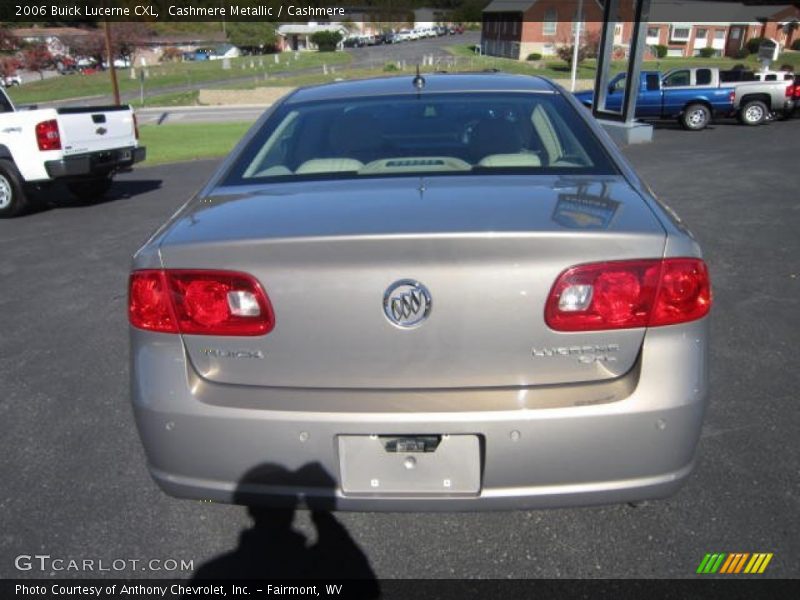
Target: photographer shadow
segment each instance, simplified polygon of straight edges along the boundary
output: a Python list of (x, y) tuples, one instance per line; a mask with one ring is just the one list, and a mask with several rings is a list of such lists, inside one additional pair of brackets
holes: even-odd
[[(238, 546), (233, 550), (210, 560), (195, 570), (194, 580), (213, 579), (322, 579), (332, 581), (346, 579), (367, 580), (360, 584), (361, 598), (378, 598), (380, 589), (374, 573), (367, 558), (344, 527), (331, 513), (335, 508), (335, 481), (318, 463), (311, 463), (293, 472), (275, 464), (264, 464), (250, 470), (239, 483), (234, 498), (234, 503), (246, 505), (254, 524), (240, 534)], [(306, 536), (292, 528), (295, 513), (302, 499), (292, 489), (315, 487), (316, 496), (304, 499), (317, 533), (317, 541), (309, 546)], [(264, 486), (269, 486), (274, 495), (263, 496)]]

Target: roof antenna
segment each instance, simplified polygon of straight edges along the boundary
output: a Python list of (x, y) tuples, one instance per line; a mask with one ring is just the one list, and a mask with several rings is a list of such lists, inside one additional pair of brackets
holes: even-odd
[(420, 67), (418, 63), (416, 66), (416, 75), (412, 82), (415, 88), (419, 90), (423, 89), (427, 81), (421, 76), (420, 71)]

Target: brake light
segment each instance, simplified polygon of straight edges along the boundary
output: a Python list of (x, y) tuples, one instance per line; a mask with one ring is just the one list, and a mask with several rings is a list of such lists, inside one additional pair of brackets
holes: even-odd
[(139, 140), (140, 134), (139, 136), (138, 121), (135, 113), (132, 114), (134, 132), (135, 140)]
[(736, 95), (735, 90), (731, 90), (729, 94), (729, 102), (730, 104), (734, 104)]
[(712, 301), (708, 271), (703, 260), (692, 258), (670, 258), (662, 260), (640, 260), (605, 262), (582, 265), (568, 269), (559, 276), (550, 292), (545, 309), (545, 319), (548, 326), (557, 331), (583, 331), (663, 326), (696, 320), (708, 314)]
[(786, 87), (785, 94), (786, 97), (789, 98), (793, 97), (793, 96), (795, 92), (795, 87), (792, 83)]
[(275, 318), (269, 298), (255, 278), (243, 273), (224, 271), (196, 270), (142, 270), (131, 273), (129, 288), (129, 318), (131, 325), (140, 329), (160, 332), (202, 335), (251, 336), (265, 335), (274, 328)]
[(54, 119), (38, 123), (35, 127), (35, 131), (39, 150), (44, 151), (61, 149), (61, 140), (57, 121)]

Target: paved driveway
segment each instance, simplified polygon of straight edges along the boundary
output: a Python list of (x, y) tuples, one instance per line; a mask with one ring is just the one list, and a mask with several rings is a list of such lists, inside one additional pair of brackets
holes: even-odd
[[(800, 542), (798, 483), (800, 472), (797, 349), (800, 344), (800, 209), (797, 192), (800, 120), (755, 128), (721, 124), (698, 134), (662, 127), (651, 145), (631, 148), (626, 152), (657, 192), (687, 220), (705, 247), (714, 281), (712, 395), (695, 475), (675, 497), (640, 508), (621, 506), (526, 512), (447, 514), (387, 514), (337, 513), (324, 529), (342, 541), (349, 534), (379, 577), (691, 577), (705, 552), (775, 552), (766, 575), (797, 577)], [(269, 516), (262, 516), (254, 528), (245, 508), (176, 500), (164, 496), (149, 479), (127, 401), (126, 282), (130, 253), (208, 176), (212, 162), (143, 168), (121, 177), (113, 189), (114, 200), (96, 206), (59, 206), (0, 225), (0, 576), (48, 576), (52, 569), (15, 572), (14, 556), (39, 553), (67, 559), (191, 560), (195, 568), (238, 547), (237, 556), (252, 560), (276, 539)], [(295, 518), (296, 530), (312, 539), (317, 535), (309, 514), (301, 510)], [(128, 565), (119, 574), (150, 578), (166, 574)]]

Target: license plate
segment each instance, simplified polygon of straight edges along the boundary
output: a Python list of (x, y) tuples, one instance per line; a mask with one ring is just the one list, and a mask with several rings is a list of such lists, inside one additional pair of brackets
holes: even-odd
[(441, 436), (435, 450), (429, 445), (414, 442), (419, 436), (392, 436), (388, 442), (385, 436), (353, 436), (343, 435), (338, 437), (342, 490), (346, 495), (477, 495), (480, 490), (480, 447), (478, 435), (461, 435)]

